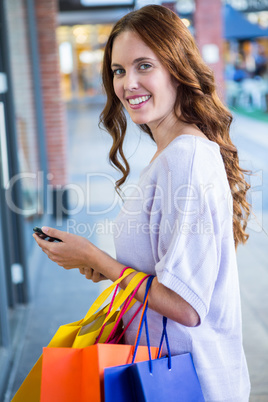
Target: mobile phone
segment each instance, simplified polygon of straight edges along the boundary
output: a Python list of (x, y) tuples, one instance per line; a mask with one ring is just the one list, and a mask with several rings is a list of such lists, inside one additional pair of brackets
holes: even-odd
[(33, 231), (36, 233), (42, 238), (49, 241), (53, 241), (62, 242), (62, 240), (57, 238), (51, 237), (44, 233), (41, 228), (37, 227), (35, 227), (34, 226)]

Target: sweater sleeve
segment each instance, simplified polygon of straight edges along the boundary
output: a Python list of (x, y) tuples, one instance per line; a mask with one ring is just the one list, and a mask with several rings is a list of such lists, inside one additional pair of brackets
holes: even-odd
[[(158, 225), (158, 236), (152, 236), (150, 241), (155, 242), (153, 249), (157, 250), (155, 257), (156, 264), (155, 268), (159, 282), (177, 293), (191, 305), (198, 312), (201, 323), (208, 312), (213, 291), (219, 271), (221, 248), (221, 241), (224, 225), (224, 221), (232, 218), (228, 212), (226, 192), (226, 182), (225, 171), (218, 158), (213, 153), (207, 155), (204, 147), (200, 150), (195, 141), (190, 146), (186, 145), (184, 149), (180, 147), (179, 155), (177, 152), (170, 153), (167, 159), (164, 155), (159, 161), (158, 172), (156, 178), (158, 192), (163, 195), (152, 206), (150, 218), (151, 226)], [(157, 208), (159, 213), (155, 213)]]

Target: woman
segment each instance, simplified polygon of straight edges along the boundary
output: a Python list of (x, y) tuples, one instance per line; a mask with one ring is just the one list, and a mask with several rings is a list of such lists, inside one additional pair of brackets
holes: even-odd
[[(42, 228), (48, 235), (62, 239), (62, 243), (49, 243), (35, 236), (37, 242), (52, 260), (67, 269), (77, 267), (86, 277), (96, 282), (106, 277), (115, 282), (124, 266), (131, 266), (137, 270), (155, 275), (150, 292), (148, 316), (152, 343), (158, 346), (162, 314), (168, 317), (168, 331), (173, 355), (191, 351), (205, 399), (209, 401), (248, 401), (250, 387), (246, 362), (242, 345), (239, 289), (235, 249), (239, 243), (245, 243), (248, 237), (245, 230), (249, 213), (249, 205), (246, 200), (246, 193), (249, 187), (239, 166), (237, 151), (229, 136), (229, 130), (232, 119), (231, 115), (216, 95), (213, 74), (201, 59), (191, 34), (175, 14), (162, 6), (148, 6), (124, 16), (115, 26), (105, 48), (103, 71), (103, 82), (107, 97), (107, 103), (101, 115), (101, 122), (114, 139), (110, 154), (110, 160), (123, 174), (116, 186), (117, 192), (128, 176), (129, 166), (122, 149), (126, 128), (125, 109), (129, 114), (132, 120), (156, 142), (157, 150), (150, 164), (142, 171), (136, 193), (126, 200), (116, 222), (123, 229), (120, 237), (115, 239), (117, 259), (113, 259), (84, 238), (50, 228)], [(126, 343), (133, 343), (137, 328), (138, 318), (126, 334)], [(142, 302), (145, 285), (137, 292), (137, 299)], [(124, 280), (123, 287), (130, 281), (131, 276)]]

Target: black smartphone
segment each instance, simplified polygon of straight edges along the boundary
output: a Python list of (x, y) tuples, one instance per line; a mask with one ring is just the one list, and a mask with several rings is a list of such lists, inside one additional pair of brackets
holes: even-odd
[(33, 231), (36, 233), (43, 239), (53, 242), (52, 241), (62, 242), (62, 240), (57, 238), (51, 237), (47, 235), (43, 232), (41, 228), (37, 227), (35, 227), (34, 226)]

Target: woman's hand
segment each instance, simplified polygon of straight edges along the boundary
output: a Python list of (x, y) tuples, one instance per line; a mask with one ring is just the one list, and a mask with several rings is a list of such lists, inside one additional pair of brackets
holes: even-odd
[[(79, 268), (80, 273), (85, 275), (87, 279), (97, 282), (105, 278), (114, 281), (118, 279), (122, 270), (125, 266), (95, 246), (85, 238), (56, 229), (43, 227), (43, 232), (49, 236), (59, 238), (63, 242), (50, 242), (41, 238), (36, 234), (33, 235), (38, 244), (50, 259), (66, 269)], [(188, 303), (176, 293), (159, 283), (157, 277), (155, 277), (152, 284), (149, 297), (149, 307), (159, 313), (166, 316), (170, 319), (187, 326), (196, 326), (199, 322), (199, 316), (192, 306)], [(135, 297), (139, 302), (143, 301), (146, 284), (144, 282), (139, 289)], [(136, 273), (132, 273), (121, 282), (120, 286), (125, 288)]]
[(93, 281), (95, 283), (99, 282), (103, 280), (107, 280), (107, 278), (103, 275), (91, 268), (79, 268), (79, 270), (81, 274), (85, 275), (86, 278)]
[(52, 242), (42, 239), (36, 234), (33, 235), (37, 243), (50, 259), (66, 269), (79, 268), (80, 273), (84, 275), (87, 279), (91, 279), (94, 283), (106, 279), (101, 273), (91, 268), (102, 251), (95, 246), (88, 240), (86, 238), (62, 231), (52, 228), (43, 227), (41, 230), (49, 236), (59, 238), (63, 242)]

